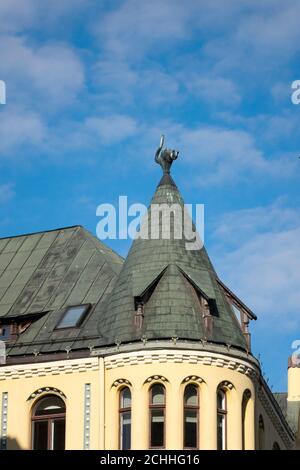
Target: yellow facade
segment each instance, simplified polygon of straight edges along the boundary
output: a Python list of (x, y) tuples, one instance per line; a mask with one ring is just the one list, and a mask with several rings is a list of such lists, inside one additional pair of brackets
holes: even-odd
[[(31, 449), (31, 410), (37, 399), (46, 394), (63, 394), (66, 405), (66, 449), (119, 449), (119, 392), (125, 384), (130, 388), (132, 396), (131, 421), (131, 449), (149, 449), (149, 388), (154, 383), (163, 383), (166, 390), (165, 433), (165, 449), (183, 449), (183, 395), (185, 386), (189, 383), (195, 383), (199, 388), (200, 402), (198, 444), (199, 449), (217, 449), (217, 415), (216, 392), (221, 383), (226, 390), (227, 402), (227, 429), (226, 448), (241, 450), (243, 445), (242, 438), (244, 432), (245, 449), (251, 450), (258, 447), (258, 417), (263, 415), (265, 430), (265, 448), (271, 449), (276, 440), (281, 449), (288, 448), (288, 437), (284, 441), (277, 431), (265, 400), (260, 400), (258, 383), (259, 371), (253, 360), (241, 359), (224, 354), (185, 349), (175, 349), (169, 348), (115, 353), (97, 357), (23, 365), (1, 366), (0, 371), (0, 398), (5, 392), (7, 399), (7, 449)], [(250, 396), (243, 421), (242, 417), (242, 401), (245, 390)], [(85, 384), (89, 384), (89, 410), (86, 409)]]

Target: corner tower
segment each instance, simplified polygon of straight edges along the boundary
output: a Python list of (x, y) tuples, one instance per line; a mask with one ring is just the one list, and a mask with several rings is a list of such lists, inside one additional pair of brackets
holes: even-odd
[[(134, 241), (115, 285), (105, 313), (101, 318), (101, 332), (107, 344), (126, 343), (144, 340), (174, 339), (217, 344), (235, 348), (250, 353), (250, 336), (248, 332), (249, 320), (256, 317), (241, 301), (229, 291), (219, 279), (204, 247), (200, 245), (198, 236), (198, 249), (190, 249), (191, 241), (187, 238), (184, 224), (188, 223), (183, 199), (170, 173), (171, 163), (178, 157), (178, 152), (163, 148), (163, 137), (154, 159), (163, 168), (163, 175), (156, 189), (141, 230), (142, 236)], [(235, 310), (239, 309), (241, 318), (237, 319)], [(197, 233), (193, 224), (193, 234)]]

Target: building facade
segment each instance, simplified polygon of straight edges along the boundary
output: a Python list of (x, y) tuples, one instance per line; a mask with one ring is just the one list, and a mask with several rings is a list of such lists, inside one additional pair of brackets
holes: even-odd
[(125, 261), (79, 225), (46, 232), (0, 239), (0, 339), (6, 347), (6, 361), (0, 367), (0, 432), (2, 449), (243, 449), (294, 449), (297, 436), (300, 404), (300, 367), (292, 362), (289, 368), (289, 395), (272, 394), (262, 375), (259, 362), (252, 354), (249, 322), (257, 317), (218, 277), (204, 247), (197, 250), (186, 250), (186, 239), (175, 237), (175, 216), (170, 218), (171, 232), (169, 237), (164, 236), (163, 215), (153, 223), (153, 206), (184, 208), (183, 199), (170, 174), (170, 166), (179, 154), (164, 148), (162, 142), (155, 159), (163, 167), (163, 176), (156, 189), (146, 218), (148, 231), (154, 223), (159, 233), (158, 237), (136, 238)]

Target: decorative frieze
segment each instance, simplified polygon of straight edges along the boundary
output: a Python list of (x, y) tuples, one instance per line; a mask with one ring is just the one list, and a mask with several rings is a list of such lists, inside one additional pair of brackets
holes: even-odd
[(234, 370), (242, 374), (254, 377), (258, 375), (258, 371), (248, 363), (245, 361), (231, 358), (215, 353), (208, 353), (204, 351), (194, 352), (190, 353), (190, 351), (175, 351), (165, 350), (160, 352), (148, 350), (149, 351), (141, 351), (125, 353), (120, 353), (117, 355), (108, 356), (104, 358), (105, 366), (107, 370), (115, 368), (140, 364), (182, 363), (185, 364), (200, 364), (210, 366), (214, 366)]
[(84, 359), (80, 359), (61, 361), (57, 361), (49, 363), (19, 365), (15, 365), (0, 367), (0, 380), (13, 379), (37, 377), (52, 375), (57, 375), (79, 373), (89, 371), (98, 371), (98, 358), (86, 358)]

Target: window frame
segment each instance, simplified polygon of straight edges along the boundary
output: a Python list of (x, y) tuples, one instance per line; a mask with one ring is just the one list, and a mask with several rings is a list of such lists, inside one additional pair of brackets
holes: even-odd
[[(68, 330), (72, 330), (77, 329), (83, 324), (87, 317), (91, 307), (91, 306), (90, 302), (85, 304), (69, 305), (65, 307), (65, 308), (55, 326), (54, 331)], [(75, 308), (85, 308), (81, 315), (74, 326), (65, 326), (59, 327), (60, 324), (66, 316), (69, 310), (73, 309)]]
[[(217, 390), (217, 450), (219, 451), (223, 450), (227, 450), (227, 423), (228, 409), (227, 404), (228, 406), (227, 394), (227, 390), (224, 389), (219, 387)], [(224, 439), (223, 448), (221, 449), (218, 448), (218, 419), (220, 415), (224, 421)], [(218, 407), (218, 396), (219, 392), (223, 393), (224, 395), (224, 408), (222, 408), (222, 409)]]
[[(189, 383), (184, 386), (183, 401), (183, 449), (186, 450), (197, 450), (201, 447), (199, 445), (200, 429), (200, 424), (199, 420), (200, 412), (200, 394), (199, 385), (192, 382)], [(188, 447), (184, 445), (185, 443), (185, 411), (188, 410), (196, 410), (197, 414), (196, 436), (196, 440), (197, 446), (195, 447)], [(190, 385), (194, 386), (196, 388), (197, 392), (197, 405), (186, 405), (185, 402), (185, 393), (188, 386), (190, 386)]]
[(265, 428), (264, 419), (262, 415), (262, 414), (259, 415), (258, 424), (258, 446), (259, 450), (265, 450)]
[[(52, 424), (55, 421), (61, 420), (63, 419), (65, 423), (64, 449), (65, 451), (66, 438), (66, 404), (62, 397), (55, 394), (45, 394), (38, 398), (33, 405), (31, 411), (31, 450), (38, 450), (34, 448), (34, 423), (43, 421), (47, 423), (47, 450), (53, 450), (53, 438), (51, 430)], [(60, 399), (64, 403), (65, 409), (64, 413), (56, 413), (38, 416), (35, 415), (36, 410), (41, 401), (46, 398), (50, 398), (55, 397)]]
[(249, 389), (246, 389), (243, 394), (242, 401), (241, 409), (242, 415), (242, 450), (246, 450), (246, 415), (249, 404), (251, 397), (251, 393)]
[[(131, 450), (132, 444), (132, 396), (132, 392), (130, 388), (131, 387), (125, 386), (121, 388), (120, 388), (118, 393), (119, 397), (119, 444), (118, 446), (119, 450)], [(130, 449), (123, 449), (121, 435), (121, 418), (123, 414), (127, 413), (130, 412)], [(127, 389), (130, 391), (130, 407), (123, 407), (121, 406), (122, 398), (122, 392)]]
[[(155, 382), (149, 387), (148, 396), (148, 404), (149, 426), (149, 449), (165, 449), (166, 445), (166, 388), (164, 384), (160, 382)], [(152, 411), (154, 410), (162, 410), (163, 414), (163, 445), (161, 446), (152, 446), (151, 443), (151, 439), (152, 435), (151, 431), (152, 425)], [(152, 391), (155, 385), (160, 385), (163, 387), (164, 393), (164, 401), (163, 405), (158, 404), (158, 405), (153, 404), (152, 401), (153, 403)]]

